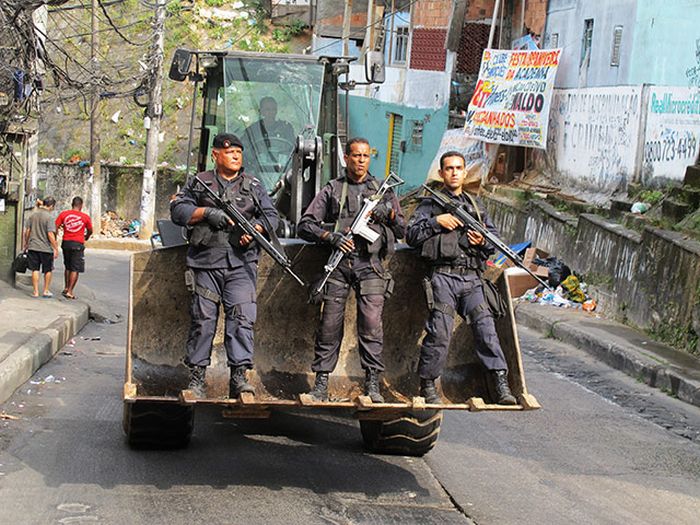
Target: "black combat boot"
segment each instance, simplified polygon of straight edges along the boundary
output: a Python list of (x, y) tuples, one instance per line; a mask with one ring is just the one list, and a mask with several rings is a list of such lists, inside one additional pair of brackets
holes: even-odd
[(380, 374), (379, 370), (368, 368), (366, 370), (365, 391), (365, 395), (369, 396), (373, 403), (383, 403), (384, 399), (380, 392), (379, 378)]
[(313, 389), (308, 394), (316, 401), (321, 402), (325, 402), (329, 400), (328, 392), (328, 388), (329, 372), (317, 372)]
[(517, 400), (512, 394), (508, 384), (508, 374), (507, 370), (493, 370), (488, 372), (488, 378), (487, 383), (489, 388), (489, 392), (493, 402), (500, 405), (513, 405), (517, 404)]
[(420, 396), (424, 398), (427, 404), (442, 404), (441, 398), (439, 394), (435, 383), (436, 379), (426, 379), (420, 378)]
[(187, 389), (191, 391), (196, 398), (203, 398), (206, 396), (205, 389), (205, 383), (206, 367), (202, 366), (190, 365), (190, 377)]
[(230, 366), (231, 374), (229, 386), (229, 399), (236, 399), (242, 392), (255, 393), (254, 387), (246, 379), (247, 366)]

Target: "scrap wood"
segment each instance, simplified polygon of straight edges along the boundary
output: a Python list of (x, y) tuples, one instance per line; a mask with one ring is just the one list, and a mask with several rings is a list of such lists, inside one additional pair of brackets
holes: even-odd
[(21, 419), (17, 416), (15, 416), (2, 412), (4, 413), (0, 413), (0, 419), (3, 420), (17, 420)]

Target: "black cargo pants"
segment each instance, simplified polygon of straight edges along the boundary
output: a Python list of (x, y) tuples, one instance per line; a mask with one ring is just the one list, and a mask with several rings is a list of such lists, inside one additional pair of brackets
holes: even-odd
[(253, 326), (256, 320), (256, 290), (257, 266), (254, 262), (231, 269), (192, 269), (194, 276), (194, 290), (191, 306), (191, 324), (186, 347), (187, 353), (186, 364), (198, 366), (208, 366), (211, 361), (212, 343), (215, 335), (219, 312), (219, 302), (223, 304), (225, 315), (225, 325), (224, 344), (229, 366), (245, 366), (252, 369), (253, 363)]
[(454, 324), (454, 318), (457, 314), (470, 321), (475, 340), (475, 354), (488, 370), (508, 370), (495, 327), (494, 318), (485, 301), (481, 279), (474, 273), (462, 275), (437, 272), (431, 277), (432, 305), (425, 329), (427, 333), (422, 342), (418, 369), (419, 377), (423, 379), (435, 379), (442, 374), (447, 357)]
[(348, 257), (342, 261), (336, 270), (332, 273), (324, 290), (320, 325), (316, 333), (315, 355), (311, 371), (331, 373), (336, 368), (344, 332), (344, 323), (345, 307), (351, 288), (355, 290), (357, 302), (357, 319), (358, 345), (362, 368), (384, 371), (384, 364), (382, 358), (383, 338), (382, 314), (388, 282), (384, 279), (382, 265), (353, 257)]

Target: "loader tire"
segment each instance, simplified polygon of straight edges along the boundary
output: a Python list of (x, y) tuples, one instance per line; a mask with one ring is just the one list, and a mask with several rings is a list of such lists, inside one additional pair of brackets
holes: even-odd
[(442, 411), (436, 410), (426, 410), (424, 411), (413, 411), (404, 413), (385, 421), (367, 420), (360, 420), (361, 431), (365, 447), (368, 451), (373, 453), (414, 456), (423, 456), (433, 448), (438, 439), (442, 420)]
[(140, 403), (124, 403), (123, 428), (126, 435), (128, 445), (135, 449), (174, 449), (186, 447), (189, 443), (193, 430), (194, 422), (194, 407), (172, 403), (142, 402)]

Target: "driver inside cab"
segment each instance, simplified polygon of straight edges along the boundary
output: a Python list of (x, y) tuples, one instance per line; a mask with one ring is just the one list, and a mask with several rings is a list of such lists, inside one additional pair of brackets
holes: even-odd
[(295, 139), (295, 133), (290, 123), (283, 120), (277, 120), (277, 103), (274, 98), (268, 96), (261, 98), (259, 107), (260, 119), (245, 129), (243, 139), (250, 144), (251, 148), (260, 153), (260, 149), (275, 150), (285, 149), (287, 145), (293, 146)]

